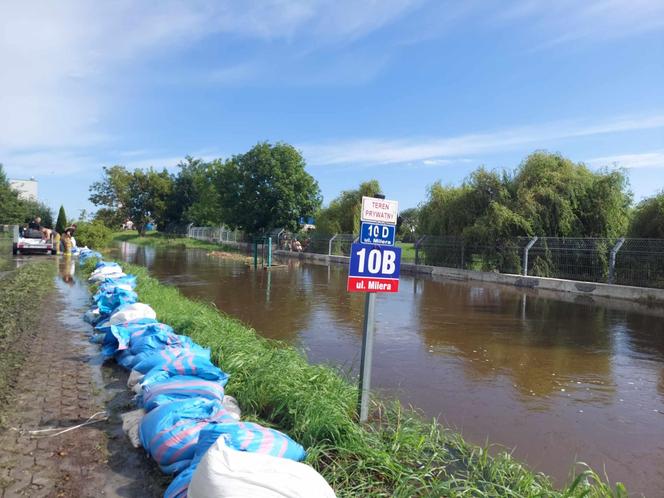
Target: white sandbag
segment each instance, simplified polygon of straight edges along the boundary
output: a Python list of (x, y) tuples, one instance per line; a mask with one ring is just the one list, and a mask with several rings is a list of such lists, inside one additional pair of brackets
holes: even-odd
[(203, 457), (193, 475), (188, 490), (188, 498), (319, 498), (334, 498), (335, 493), (325, 480), (312, 467), (289, 459), (260, 454), (233, 450), (227, 446), (221, 436)]
[(103, 281), (107, 278), (120, 278), (125, 276), (127, 275), (123, 272), (121, 271), (117, 271), (114, 273), (91, 275), (88, 280), (91, 282), (99, 282)]
[(233, 396), (225, 395), (222, 401), (223, 408), (227, 410), (235, 419), (239, 421), (241, 417), (241, 411), (238, 402)]
[(141, 444), (139, 436), (139, 431), (140, 423), (146, 413), (144, 409), (139, 409), (121, 414), (122, 424), (122, 429), (129, 439), (134, 448), (140, 448)]
[(127, 386), (130, 390), (131, 389), (142, 381), (144, 374), (136, 370), (132, 369), (128, 378), (127, 382)]
[(135, 304), (124, 305), (111, 315), (109, 321), (109, 325), (117, 325), (129, 321), (144, 318), (156, 319), (156, 313), (150, 306), (143, 303), (133, 303)]

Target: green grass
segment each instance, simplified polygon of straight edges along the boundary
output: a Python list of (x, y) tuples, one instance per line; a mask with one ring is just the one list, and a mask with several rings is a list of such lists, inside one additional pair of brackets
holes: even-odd
[(120, 232), (114, 232), (112, 242), (128, 242), (139, 245), (148, 246), (182, 248), (195, 248), (211, 250), (221, 250), (229, 252), (238, 252), (238, 249), (232, 246), (193, 239), (185, 237), (171, 235), (158, 232), (148, 232), (145, 236), (141, 236), (135, 231), (124, 231)]
[(53, 280), (56, 270), (55, 264), (51, 261), (27, 264), (21, 267), (0, 279), (0, 406), (4, 406), (6, 400), (11, 393), (11, 385), (16, 373), (23, 363), (29, 343), (30, 338), (36, 332), (41, 320), (40, 311), (44, 297), (53, 289)]
[(415, 247), (414, 243), (409, 243), (397, 241), (396, 246), (401, 248), (402, 252), (401, 259), (402, 262), (415, 263)]
[(375, 403), (370, 425), (360, 426), (355, 416), (357, 389), (333, 368), (309, 364), (304, 356), (292, 347), (260, 337), (255, 331), (233, 318), (225, 315), (212, 306), (186, 298), (175, 288), (161, 284), (142, 267), (125, 264), (124, 271), (138, 275), (137, 291), (141, 300), (154, 308), (160, 320), (212, 350), (212, 360), (231, 375), (226, 391), (238, 399), (245, 417), (283, 430), (308, 449), (308, 462), (322, 474), (340, 496), (402, 497), (421, 496), (470, 497), (582, 497), (627, 496), (620, 484), (613, 490), (589, 468), (582, 466), (577, 477), (562, 490), (555, 490), (546, 476), (531, 471), (504, 452), (492, 457), (487, 449), (468, 444), (460, 435), (433, 422), (426, 422), (414, 411), (402, 408), (397, 404)]

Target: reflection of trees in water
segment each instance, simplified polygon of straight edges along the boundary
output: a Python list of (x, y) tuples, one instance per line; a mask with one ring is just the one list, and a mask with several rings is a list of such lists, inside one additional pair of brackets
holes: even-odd
[(620, 320), (624, 325), (624, 342), (631, 352), (648, 358), (660, 361), (664, 361), (664, 321), (661, 317), (644, 314), (634, 313), (620, 313)]
[(610, 394), (612, 388), (610, 356), (614, 346), (607, 309), (594, 306), (584, 306), (527, 296), (524, 315), (524, 295), (506, 290), (469, 284), (447, 283), (443, 284), (424, 281), (422, 287), (418, 314), (424, 339), (429, 346), (453, 347), (456, 354), (463, 359), (462, 366), (471, 378), (490, 379), (507, 374), (522, 394), (539, 396), (560, 390), (568, 381), (601, 382), (605, 384), (603, 398)]

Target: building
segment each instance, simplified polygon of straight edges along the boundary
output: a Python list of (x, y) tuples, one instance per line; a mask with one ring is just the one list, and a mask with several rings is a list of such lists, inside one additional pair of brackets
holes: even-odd
[(19, 193), (19, 198), (27, 200), (38, 201), (38, 183), (33, 177), (28, 180), (14, 179), (9, 179), (9, 183), (11, 188)]

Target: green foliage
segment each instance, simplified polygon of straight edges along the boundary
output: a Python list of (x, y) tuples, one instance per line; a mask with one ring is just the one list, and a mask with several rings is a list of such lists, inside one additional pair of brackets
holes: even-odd
[(23, 223), (24, 221), (24, 210), (18, 198), (18, 193), (11, 188), (1, 163), (0, 164), (0, 223), (6, 224)]
[(246, 153), (234, 156), (220, 169), (218, 177), (218, 188), (223, 221), (232, 229), (239, 228), (250, 233), (266, 232), (274, 228), (280, 227), (297, 230), (299, 217), (311, 216), (321, 204), (320, 190), (314, 178), (305, 171), (305, 162), (300, 153), (292, 146), (284, 143), (271, 144), (264, 142), (258, 144)]
[(104, 167), (104, 176), (102, 180), (94, 183), (90, 188), (90, 201), (97, 206), (101, 206), (112, 211), (103, 213), (103, 217), (97, 218), (101, 221), (117, 223), (118, 220), (131, 219), (140, 233), (144, 233), (146, 225), (151, 221), (162, 224), (165, 217), (168, 200), (172, 190), (172, 178), (165, 169), (157, 171), (152, 168), (146, 170), (138, 169), (131, 172), (122, 166)]
[(178, 174), (173, 177), (173, 189), (167, 205), (165, 225), (193, 223), (198, 226), (218, 225), (222, 223), (219, 191), (216, 186), (218, 182), (218, 177), (224, 166), (223, 161), (217, 160), (207, 163), (200, 159), (196, 159), (188, 156), (178, 165), (179, 169)]
[(647, 238), (664, 238), (664, 192), (661, 192), (656, 195), (641, 201), (635, 208), (629, 231), (630, 237)]
[(112, 230), (120, 228), (125, 220), (121, 211), (110, 208), (99, 208), (95, 213), (93, 219), (102, 223), (106, 226)]
[(409, 208), (400, 212), (399, 214), (401, 221), (397, 235), (397, 239), (406, 242), (414, 242), (418, 233), (419, 219), (419, 212), (418, 208)]
[(112, 232), (105, 224), (98, 220), (91, 221), (93, 222), (82, 221), (78, 221), (75, 236), (77, 244), (80, 247), (87, 246), (91, 248), (100, 249), (108, 245), (112, 237)]
[(67, 226), (67, 220), (65, 211), (63, 206), (61, 205), (59, 209), (58, 215), (55, 227), (55, 231), (60, 234), (63, 234)]
[(359, 233), (361, 204), (363, 196), (373, 196), (381, 192), (381, 187), (377, 180), (372, 180), (361, 183), (358, 189), (344, 191), (336, 198), (332, 201), (328, 207), (320, 210), (316, 217), (316, 229), (318, 233), (328, 234), (343, 233)]
[(626, 233), (632, 194), (627, 190), (627, 181), (623, 171), (606, 171), (592, 172), (584, 164), (576, 164), (557, 154), (537, 152), (528, 157), (512, 175), (502, 175), (479, 168), (459, 187), (444, 187), (439, 182), (430, 187), (427, 201), (420, 210), (420, 231), (425, 234), (464, 236), (475, 242), (487, 244), (517, 236), (592, 237), (614, 237)]

